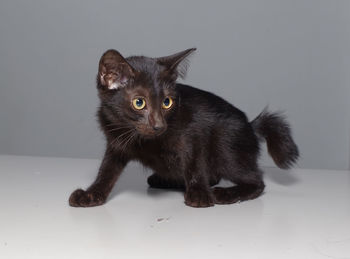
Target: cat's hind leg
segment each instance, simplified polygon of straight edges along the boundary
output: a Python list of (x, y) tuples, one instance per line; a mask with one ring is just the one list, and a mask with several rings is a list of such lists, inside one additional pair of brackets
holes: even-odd
[(214, 187), (213, 192), (215, 199), (215, 204), (230, 204), (244, 201), (254, 199), (258, 197), (263, 193), (265, 186), (263, 181), (261, 171), (256, 171), (245, 173), (240, 174), (239, 178), (232, 179), (230, 180), (238, 185), (226, 188), (220, 187)]
[(218, 204), (230, 204), (244, 201), (254, 199), (258, 197), (262, 194), (264, 189), (264, 185), (257, 186), (251, 185), (236, 185), (238, 186), (234, 186), (226, 188), (220, 187), (216, 187), (213, 189), (213, 193), (215, 198), (215, 203)]
[(185, 189), (185, 184), (183, 180), (181, 179), (171, 179), (162, 177), (158, 174), (155, 173), (148, 177), (147, 181), (149, 185), (151, 188), (170, 189)]
[[(148, 177), (147, 181), (149, 185), (151, 188), (170, 189), (185, 189), (185, 184), (183, 180), (184, 179), (169, 179), (162, 177), (158, 174), (155, 173)], [(213, 186), (219, 183), (220, 179), (219, 179), (214, 178), (209, 181), (210, 186)]]

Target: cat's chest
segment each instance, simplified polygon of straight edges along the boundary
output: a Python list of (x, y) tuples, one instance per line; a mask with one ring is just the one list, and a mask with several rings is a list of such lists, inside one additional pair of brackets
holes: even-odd
[(146, 141), (140, 145), (137, 149), (137, 155), (136, 159), (137, 159), (146, 166), (150, 167), (156, 171), (172, 171), (177, 170), (181, 163), (181, 157), (182, 153), (177, 144), (177, 141), (173, 141), (172, 139), (165, 139), (167, 140), (151, 141)]

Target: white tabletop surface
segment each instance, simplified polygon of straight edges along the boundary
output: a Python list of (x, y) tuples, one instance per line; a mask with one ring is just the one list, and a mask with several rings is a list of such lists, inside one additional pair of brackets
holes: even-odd
[(235, 258), (274, 259), (350, 258), (350, 171), (294, 170), (287, 172), (273, 168), (265, 168), (265, 179), (267, 187), (264, 195), (255, 200), (231, 205), (217, 205), (210, 208), (198, 209), (185, 206), (182, 192), (148, 189), (145, 178), (150, 174), (134, 163), (129, 165), (115, 187), (107, 203), (103, 206), (91, 208), (70, 208), (67, 201), (71, 192), (78, 187), (86, 187), (94, 180), (100, 160), (10, 156), (0, 156), (0, 194), (1, 198), (0, 221), (0, 258), (8, 259), (15, 258), (27, 259), (76, 258), (93, 259), (114, 258)]

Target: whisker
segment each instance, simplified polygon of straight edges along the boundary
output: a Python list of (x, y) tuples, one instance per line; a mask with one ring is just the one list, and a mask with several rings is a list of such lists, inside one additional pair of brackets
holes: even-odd
[(124, 127), (120, 127), (114, 128), (110, 130), (108, 130), (108, 132), (112, 132), (117, 131), (121, 129), (131, 129), (131, 126), (126, 126)]
[[(107, 124), (102, 125), (108, 127), (115, 126), (119, 126), (119, 125), (118, 123), (111, 123)], [(121, 126), (122, 126), (124, 125), (120, 125)], [(125, 126), (126, 126), (126, 125), (125, 124)]]
[(108, 124), (103, 125), (105, 126), (111, 126), (115, 125), (115, 123), (112, 123)]
[(119, 142), (118, 146), (121, 146), (125, 140), (130, 135), (128, 134), (132, 133), (132, 130), (130, 130), (126, 132), (119, 136), (114, 143), (115, 144), (117, 142)]
[(111, 141), (110, 145), (112, 146), (113, 145), (117, 142), (121, 142), (120, 143), (124, 141), (118, 141), (124, 136), (130, 133), (135, 129), (132, 128), (128, 130), (120, 135), (118, 135), (115, 139)]
[(123, 151), (124, 147), (124, 146), (128, 141), (133, 134), (133, 132), (129, 132), (131, 133), (127, 135), (120, 144), (120, 147)]
[(136, 135), (136, 131), (133, 131), (129, 136), (124, 139), (126, 139), (123, 144), (121, 148), (121, 152), (124, 153), (128, 144), (130, 144)]

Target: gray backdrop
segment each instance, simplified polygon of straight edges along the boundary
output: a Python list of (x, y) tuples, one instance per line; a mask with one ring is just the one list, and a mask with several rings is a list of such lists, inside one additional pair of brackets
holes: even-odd
[[(280, 109), (285, 111), (293, 127), (293, 133), (303, 155), (298, 166), (308, 168), (345, 169), (349, 167), (350, 60), (350, 1), (293, 0), (289, 1), (272, 0), (210, 1), (191, 1), (187, 0), (167, 1), (74, 1), (70, 0), (50, 1), (21, 1), (7, 0), (0, 2), (0, 153), (5, 154), (100, 158), (104, 148), (104, 140), (95, 121), (95, 111), (98, 104), (94, 82), (100, 56), (107, 48), (115, 48), (125, 55), (138, 54), (161, 56), (195, 46), (199, 49), (193, 57), (186, 82), (224, 97), (241, 109), (252, 119), (267, 105), (273, 110)], [(264, 155), (262, 164), (272, 165), (271, 160)]]

